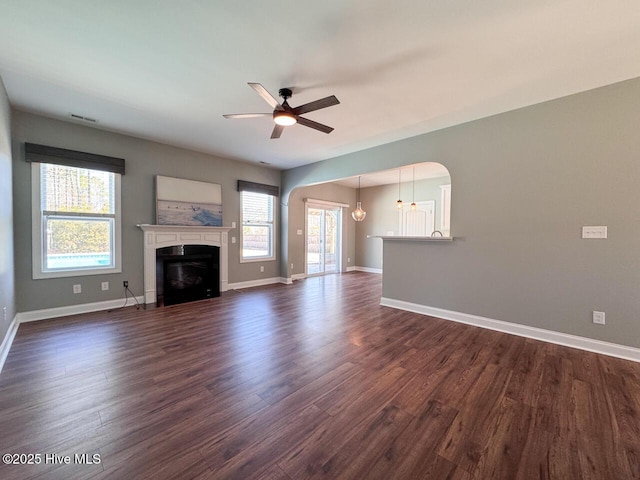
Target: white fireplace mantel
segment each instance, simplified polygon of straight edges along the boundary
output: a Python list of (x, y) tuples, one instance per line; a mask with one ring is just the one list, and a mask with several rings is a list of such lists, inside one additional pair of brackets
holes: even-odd
[(180, 245), (205, 245), (216, 246), (220, 248), (219, 268), (220, 276), (220, 291), (226, 291), (228, 287), (228, 233), (232, 227), (186, 226), (140, 224), (136, 225), (144, 231), (144, 298), (146, 304), (155, 303), (157, 299), (156, 292), (156, 250), (164, 247)]

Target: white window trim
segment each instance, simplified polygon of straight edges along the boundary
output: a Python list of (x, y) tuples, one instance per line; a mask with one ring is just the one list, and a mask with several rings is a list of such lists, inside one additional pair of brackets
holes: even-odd
[(239, 249), (239, 263), (250, 263), (270, 261), (276, 261), (277, 243), (277, 237), (276, 233), (277, 225), (277, 209), (278, 205), (275, 196), (270, 196), (273, 203), (273, 219), (271, 232), (272, 240), (272, 256), (251, 257), (245, 258), (243, 256), (243, 247), (244, 243), (243, 236), (244, 218), (243, 211), (243, 197), (242, 192), (239, 192), (240, 200), (240, 231), (239, 238), (240, 242)]
[(40, 279), (72, 277), (121, 273), (122, 269), (121, 255), (122, 251), (121, 206), (121, 175), (116, 173), (114, 185), (115, 203), (114, 244), (114, 259), (115, 263), (114, 267), (97, 268), (93, 267), (47, 272), (43, 271), (43, 222), (41, 206), (41, 198), (40, 163), (31, 163), (32, 179), (32, 273), (33, 279)]

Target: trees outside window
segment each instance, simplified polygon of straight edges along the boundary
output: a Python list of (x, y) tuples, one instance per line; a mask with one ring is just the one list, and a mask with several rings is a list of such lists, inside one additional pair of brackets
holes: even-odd
[(44, 163), (33, 163), (34, 211), (33, 216), (34, 278), (43, 278), (120, 272), (120, 174), (110, 172)]

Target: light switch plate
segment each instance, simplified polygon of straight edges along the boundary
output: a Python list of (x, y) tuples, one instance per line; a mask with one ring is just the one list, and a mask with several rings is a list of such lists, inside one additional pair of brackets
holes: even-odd
[(76, 294), (80, 294), (82, 292), (81, 285), (82, 284), (77, 284), (73, 285), (73, 293)]
[(101, 289), (102, 291), (106, 291), (109, 290), (109, 283), (108, 281), (106, 282), (101, 282)]
[(236, 243), (236, 238), (237, 237), (233, 236), (231, 238), (231, 243), (234, 244)]
[(303, 235), (303, 230), (301, 229), (297, 229), (297, 235)]
[(582, 226), (582, 239), (607, 239), (607, 226)]

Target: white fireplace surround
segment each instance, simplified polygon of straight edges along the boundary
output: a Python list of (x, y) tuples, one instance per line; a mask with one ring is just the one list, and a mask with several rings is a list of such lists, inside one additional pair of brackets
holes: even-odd
[(181, 245), (206, 245), (220, 247), (219, 269), (220, 275), (220, 292), (228, 290), (228, 233), (232, 227), (183, 226), (140, 224), (136, 225), (144, 231), (144, 300), (146, 304), (156, 303), (157, 299), (156, 290), (156, 250), (165, 247)]

